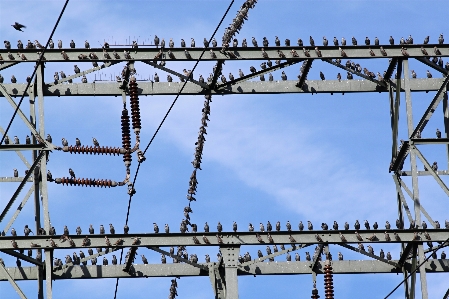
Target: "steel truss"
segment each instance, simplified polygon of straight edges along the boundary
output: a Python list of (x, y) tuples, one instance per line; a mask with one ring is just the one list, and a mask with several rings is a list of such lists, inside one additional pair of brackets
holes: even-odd
[[(120, 54), (118, 59), (103, 59), (103, 49), (64, 49), (68, 59), (64, 59), (59, 49), (49, 49), (45, 54), (45, 60), (38, 66), (37, 77), (26, 92), (26, 84), (0, 84), (0, 97), (4, 97), (13, 108), (17, 107), (14, 97), (24, 94), (30, 98), (30, 112), (29, 117), (19, 108), (18, 115), (32, 133), (32, 145), (0, 145), (0, 150), (15, 151), (29, 170), (25, 177), (2, 177), (0, 182), (20, 182), (20, 186), (8, 202), (0, 217), (1, 223), (27, 183), (32, 185), (0, 236), (0, 251), (32, 263), (36, 267), (3, 267), (0, 263), (0, 280), (8, 280), (22, 297), (26, 297), (14, 281), (19, 280), (38, 280), (38, 298), (43, 298), (43, 284), (45, 280), (47, 298), (52, 298), (52, 280), (64, 279), (209, 276), (216, 298), (238, 298), (237, 275), (266, 275), (311, 274), (314, 280), (317, 274), (323, 274), (325, 262), (319, 260), (322, 252), (328, 252), (328, 244), (334, 244), (356, 251), (373, 259), (361, 261), (332, 261), (333, 274), (383, 273), (402, 273), (406, 277), (425, 259), (423, 243), (430, 239), (446, 247), (449, 236), (449, 229), (439, 229), (420, 201), (418, 183), (418, 176), (432, 176), (448, 196), (449, 189), (439, 176), (449, 174), (449, 170), (434, 171), (418, 147), (433, 144), (447, 144), (449, 166), (449, 138), (448, 71), (431, 62), (421, 47), (431, 54), (436, 46), (441, 53), (439, 57), (449, 57), (449, 45), (408, 45), (405, 55), (402, 46), (343, 46), (344, 53), (337, 47), (319, 47), (319, 52), (312, 47), (266, 47), (264, 50), (269, 59), (280, 61), (274, 66), (226, 83), (217, 83), (217, 72), (210, 83), (202, 83), (157, 63), (162, 61), (179, 62), (196, 61), (202, 53), (202, 48), (110, 48)], [(47, 232), (51, 231), (47, 185), (46, 152), (61, 149), (45, 139), (44, 97), (61, 96), (121, 96), (126, 99), (129, 71), (122, 82), (67, 83), (72, 79), (103, 69), (118, 63), (126, 63), (130, 66), (139, 61), (188, 81), (183, 91), (184, 95), (223, 94), (326, 93), (385, 92), (389, 95), (392, 133), (392, 158), (389, 170), (396, 186), (398, 215), (403, 228), (405, 217), (417, 226), (409, 230), (386, 230), (390, 235), (397, 234), (400, 239), (385, 240), (382, 232), (375, 238), (376, 230), (357, 231), (362, 240), (358, 239), (354, 231), (310, 231), (270, 232), (273, 241), (269, 240), (267, 233), (223, 232), (219, 240), (214, 233), (184, 234), (155, 234), (107, 235), (112, 245), (105, 244), (105, 235), (70, 236), (70, 240), (60, 241), (58, 236), (11, 237), (5, 235), (32, 193), (35, 201), (35, 232), (42, 228)], [(101, 247), (115, 250), (127, 247), (133, 252), (139, 247), (146, 247), (174, 258), (164, 247), (181, 246), (210, 246), (219, 247), (223, 257), (219, 263), (195, 263), (179, 258), (184, 263), (157, 265), (135, 265), (130, 258), (125, 265), (93, 266), (76, 266), (72, 264), (56, 267), (52, 265), (53, 253), (61, 249), (91, 247)], [(200, 61), (217, 61), (219, 65), (230, 60), (241, 61), (268, 60), (261, 48), (213, 48), (214, 57), (206, 55)], [(391, 59), (382, 81), (347, 68), (333, 59)], [(101, 65), (54, 82), (44, 82), (44, 63), (73, 63), (78, 62), (97, 62)], [(314, 60), (321, 60), (363, 78), (363, 80), (307, 80), (307, 73)], [(237, 262), (241, 246), (256, 246), (263, 244), (290, 244), (291, 248), (244, 263)], [(352, 243), (399, 243), (403, 247), (399, 260), (389, 260), (353, 247)], [(282, 81), (248, 81), (258, 76), (299, 63), (305, 62), (305, 70), (298, 80)], [(442, 139), (418, 139), (440, 102), (443, 102), (445, 131)], [(182, 82), (139, 82), (138, 95), (177, 95)], [(310, 262), (264, 262), (264, 260), (312, 245), (318, 245), (319, 251)], [(39, 56), (34, 49), (21, 49), (27, 60), (19, 60), (16, 49), (7, 50), (2, 49), (0, 71), (21, 63), (37, 63)], [(428, 299), (427, 273), (449, 272), (449, 260), (435, 259), (426, 262), (419, 269), (421, 282), (422, 298)], [(418, 124), (414, 127), (411, 93), (437, 91)], [(414, 59), (440, 72), (444, 78), (410, 79), (409, 59)], [(408, 130), (408, 138), (398, 152), (398, 127), (401, 92), (405, 93)], [(415, 298), (416, 273), (405, 282), (404, 297)], [(23, 249), (37, 249), (43, 256), (43, 263), (19, 252)], [(421, 213), (426, 217), (433, 229), (421, 229)], [(31, 163), (23, 156), (22, 151), (32, 151), (34, 159)], [(412, 176), (412, 184), (410, 188), (402, 181), (401, 176)], [(406, 171), (401, 168), (408, 155), (412, 169)], [(426, 166), (427, 171), (417, 171), (417, 158)], [(410, 210), (404, 191), (413, 202), (414, 216)], [(94, 53), (99, 59), (88, 59), (88, 53)], [(124, 59), (123, 51), (129, 51), (130, 59)], [(83, 259), (87, 261), (104, 253), (99, 253)], [(8, 52), (12, 53), (14, 60), (8, 59)], [(41, 208), (45, 219), (39, 219)], [(202, 241), (203, 234), (210, 242)], [(398, 76), (393, 78), (395, 68)], [(344, 242), (338, 232), (345, 236)], [(80, 54), (87, 56), (80, 60)], [(36, 114), (40, 120), (36, 124)]]

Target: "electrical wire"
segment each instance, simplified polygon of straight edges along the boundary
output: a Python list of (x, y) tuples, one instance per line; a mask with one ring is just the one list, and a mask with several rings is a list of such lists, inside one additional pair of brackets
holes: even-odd
[[(144, 155), (152, 143), (159, 131), (168, 116), (178, 99), (186, 85), (189, 80), (186, 80), (179, 91), (162, 120), (149, 142), (144, 151), (143, 154)], [(220, 27), (233, 4), (235, 0), (232, 0), (226, 11), (222, 17), (220, 21), (208, 42), (208, 46), (204, 48), (200, 56), (197, 60), (193, 68), (189, 74), (193, 74), (194, 71), (199, 63), (205, 52), (208, 48), (214, 37)], [(133, 193), (131, 193), (129, 199), (125, 224), (128, 224), (130, 209)], [(132, 186), (133, 189), (140, 169), (141, 162), (139, 162), (136, 171), (133, 181)], [(118, 288), (119, 277), (117, 279), (115, 288), (114, 299), (116, 299)], [(120, 258), (120, 265), (122, 262), (123, 254), (123, 250), (122, 248)]]
[(45, 51), (46, 51), (57, 27), (65, 10), (69, 0), (66, 0), (66, 1), (59, 16), (46, 44), (32, 73), (31, 78), (28, 82), (21, 98), (6, 129), (0, 142), (0, 146), (2, 144), (8, 132), (17, 113), (28, 89), (34, 77), (38, 67), (44, 57)]
[(428, 254), (430, 255), (420, 264), (416, 267), (414, 271), (413, 271), (403, 280), (383, 299), (387, 299), (389, 297), (412, 275), (425, 263), (429, 260), (433, 253), (434, 253), (443, 247), (444, 247), (447, 242), (449, 242), (449, 237), (446, 241), (439, 245), (436, 249), (432, 251), (432, 254)]

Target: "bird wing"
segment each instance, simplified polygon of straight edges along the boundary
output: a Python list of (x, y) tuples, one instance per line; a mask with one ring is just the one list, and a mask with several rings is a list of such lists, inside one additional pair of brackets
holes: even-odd
[(15, 22), (15, 25), (21, 28), (25, 28), (27, 27), (17, 22)]

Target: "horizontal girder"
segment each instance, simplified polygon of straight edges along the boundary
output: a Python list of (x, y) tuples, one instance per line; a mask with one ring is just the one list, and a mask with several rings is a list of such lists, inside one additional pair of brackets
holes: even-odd
[[(57, 249), (92, 247), (144, 247), (183, 246), (243, 245), (280, 244), (311, 244), (328, 243), (332, 244), (349, 243), (400, 243), (417, 242), (421, 243), (425, 240), (425, 233), (428, 234), (433, 242), (443, 242), (449, 239), (449, 229), (429, 229), (427, 230), (417, 229), (415, 230), (387, 230), (391, 241), (386, 241), (384, 235), (385, 230), (365, 230), (361, 231), (349, 230), (337, 231), (333, 230), (325, 231), (275, 231), (269, 232), (274, 242), (269, 242), (267, 232), (223, 232), (219, 234), (223, 243), (220, 243), (216, 236), (217, 232), (201, 233), (190, 233), (184, 234), (180, 233), (160, 234), (124, 234), (104, 235), (100, 234), (92, 235), (77, 235), (69, 236), (73, 243), (69, 242), (68, 238), (60, 235), (52, 236), (39, 235), (37, 236), (8, 236), (0, 237), (0, 250), (48, 248)], [(343, 234), (346, 240), (342, 241), (340, 236), (340, 232)], [(87, 244), (82, 242), (85, 237), (89, 239)], [(106, 244), (105, 237), (108, 237), (110, 245)], [(12, 240), (17, 243), (17, 249), (12, 244)], [(375, 233), (377, 237), (372, 241), (368, 238), (372, 238)], [(395, 239), (394, 232), (398, 235), (400, 240)], [(261, 237), (262, 242), (258, 241), (257, 233)], [(194, 235), (200, 242), (194, 242)], [(318, 235), (322, 241), (316, 240)], [(51, 245), (52, 239), (56, 246)], [(203, 236), (207, 238), (208, 241), (204, 241)], [(357, 234), (363, 239), (359, 240)]]
[[(306, 80), (302, 88), (297, 87), (298, 81), (290, 80), (286, 81), (253, 81), (239, 82), (234, 85), (228, 85), (220, 89), (209, 91), (213, 94), (266, 94), (289, 93), (349, 93), (372, 92), (389, 92), (386, 88), (368, 80), (343, 80), (340, 82), (337, 80)], [(120, 83), (116, 82), (84, 83), (60, 84), (51, 86), (44, 86), (43, 95), (47, 97), (54, 96), (121, 96), (123, 91), (120, 87)], [(138, 95), (177, 95), (184, 82), (162, 82), (138, 81)], [(437, 91), (441, 86), (444, 80), (443, 78), (434, 78), (430, 79), (416, 79), (410, 80), (410, 88), (412, 92), (420, 92)], [(3, 85), (8, 93), (13, 97), (22, 95), (25, 90), (26, 84), (18, 83), (14, 84), (11, 83)], [(200, 86), (191, 82), (187, 82), (182, 94), (185, 95), (202, 95), (207, 91)], [(400, 85), (404, 87), (404, 82)], [(24, 96), (28, 96), (27, 92)]]
[[(409, 56), (405, 56), (402, 52), (402, 45), (382, 45), (387, 55), (383, 56), (380, 50), (380, 46), (371, 45), (343, 46), (345, 56), (343, 57), (338, 46), (318, 46), (321, 56), (315, 51), (315, 47), (308, 46), (302, 47), (297, 46), (267, 47), (263, 49), (269, 57), (265, 58), (262, 53), (262, 47), (243, 47), (229, 48), (224, 52), (220, 52), (221, 48), (212, 48), (215, 55), (206, 52), (200, 60), (204, 61), (227, 60), (267, 60), (268, 58), (273, 60), (282, 59), (324, 59), (347, 58), (351, 59), (370, 58), (417, 57), (428, 57), (420, 51), (422, 45), (430, 56), (449, 56), (449, 45), (445, 44), (409, 45), (404, 45)], [(93, 52), (97, 58), (96, 61), (130, 61), (154, 60), (161, 49), (153, 47), (142, 47), (137, 49), (129, 48), (109, 48), (107, 50), (112, 59), (105, 59), (103, 55), (103, 49), (99, 48), (87, 49), (80, 48), (54, 49), (47, 49), (45, 55), (45, 62), (67, 62), (71, 63), (85, 61), (93, 61), (88, 57), (82, 60), (78, 58), (81, 54), (88, 56)], [(197, 61), (205, 48), (165, 48), (162, 55), (156, 59), (156, 61), (164, 60), (171, 61)], [(39, 49), (1, 49), (0, 54), (5, 62), (36, 62), (39, 58)], [(439, 50), (442, 55), (434, 55), (434, 49), (435, 45)], [(124, 50), (129, 51), (130, 59), (125, 59)], [(17, 53), (25, 54), (26, 60), (21, 60)], [(64, 51), (68, 57), (68, 61), (64, 59), (60, 51)], [(13, 54), (14, 60), (8, 59), (8, 53)], [(115, 51), (120, 57), (115, 59), (112, 51)], [(281, 58), (278, 51), (282, 51), (285, 58)], [(291, 52), (293, 48), (296, 51), (295, 58)], [(306, 56), (303, 49), (307, 50), (309, 56)], [(375, 57), (370, 53), (370, 49), (374, 51)], [(167, 51), (171, 51), (172, 55), (170, 56)], [(187, 49), (189, 55), (184, 54)], [(230, 56), (227, 52), (233, 53)]]
[[(107, 265), (71, 266), (61, 270), (57, 270), (52, 273), (52, 279), (56, 280), (65, 279), (89, 279), (102, 278), (169, 277), (208, 276), (209, 272), (197, 267), (181, 263), (174, 264), (133, 264), (129, 272), (123, 272), (123, 265)], [(310, 262), (306, 261), (277, 262), (261, 262), (248, 266), (243, 269), (237, 268), (237, 275), (288, 275), (311, 274)], [(402, 273), (402, 269), (380, 261), (372, 260), (348, 260), (346, 261), (332, 261), (333, 274), (340, 274), (397, 273)], [(37, 280), (37, 275), (38, 267), (6, 267), (6, 269), (15, 280)], [(440, 260), (429, 260), (423, 265), (427, 273), (434, 273), (449, 272), (449, 259)], [(317, 274), (324, 274), (324, 269), (325, 261), (319, 261), (314, 269)], [(404, 267), (409, 271), (411, 270), (411, 264), (405, 263)], [(6, 280), (5, 274), (0, 273), (0, 281)], [(214, 263), (200, 264), (211, 267)]]

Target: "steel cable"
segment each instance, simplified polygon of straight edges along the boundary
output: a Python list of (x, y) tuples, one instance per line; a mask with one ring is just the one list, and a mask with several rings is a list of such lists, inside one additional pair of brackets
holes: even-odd
[[(179, 91), (162, 120), (149, 142), (144, 151), (143, 154), (144, 155), (152, 143), (159, 131), (178, 99), (187, 84), (188, 80), (186, 80)], [(208, 49), (211, 42), (220, 27), (233, 4), (235, 0), (232, 0), (226, 11), (220, 21), (208, 42), (208, 46), (204, 48), (200, 56), (197, 60), (191, 72), (192, 75), (199, 62), (203, 56), (206, 50)], [(125, 225), (128, 224), (130, 209), (133, 193), (131, 193), (129, 199), (128, 205)], [(136, 171), (132, 184), (132, 188), (134, 188), (135, 184), (140, 168), (141, 162), (139, 162)], [(116, 299), (117, 295), (119, 278), (117, 278), (115, 288), (114, 299)], [(123, 250), (122, 248), (120, 258), (120, 264), (122, 263), (123, 255)]]

